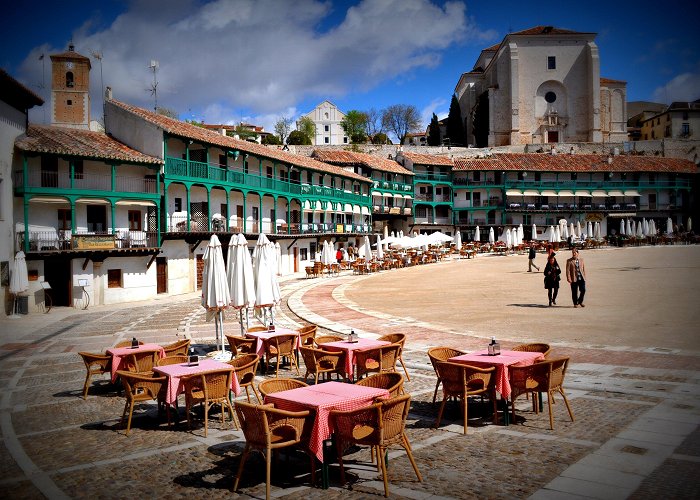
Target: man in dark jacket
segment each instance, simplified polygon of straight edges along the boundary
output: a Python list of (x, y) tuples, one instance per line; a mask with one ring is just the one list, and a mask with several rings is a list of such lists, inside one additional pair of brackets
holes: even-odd
[(532, 242), (529, 249), (528, 258), (529, 262), (528, 267), (528, 272), (532, 272), (532, 268), (534, 267), (539, 273), (540, 269), (540, 268), (534, 264), (534, 260), (536, 256), (535, 246), (535, 242)]

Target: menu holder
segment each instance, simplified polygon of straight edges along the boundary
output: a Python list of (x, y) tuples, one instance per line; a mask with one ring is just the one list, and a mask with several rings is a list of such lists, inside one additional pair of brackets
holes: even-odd
[(188, 358), (188, 366), (198, 366), (199, 364), (199, 356), (197, 355), (190, 355)]

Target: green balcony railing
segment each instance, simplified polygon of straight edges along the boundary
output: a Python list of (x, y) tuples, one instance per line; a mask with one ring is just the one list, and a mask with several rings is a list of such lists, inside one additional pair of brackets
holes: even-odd
[(389, 181), (374, 180), (372, 189), (388, 191), (393, 192), (399, 194), (404, 194), (413, 193), (413, 185), (399, 182)]
[(676, 179), (651, 181), (647, 180), (570, 180), (548, 181), (513, 181), (509, 180), (505, 181), (504, 186), (507, 189), (529, 189), (533, 190), (542, 189), (569, 190), (573, 189), (586, 190), (597, 189), (595, 190), (618, 189), (688, 189), (692, 186), (690, 180), (685, 178), (680, 178)]
[(416, 172), (414, 178), (414, 182), (428, 181), (429, 182), (452, 183), (452, 174), (446, 173), (424, 173)]

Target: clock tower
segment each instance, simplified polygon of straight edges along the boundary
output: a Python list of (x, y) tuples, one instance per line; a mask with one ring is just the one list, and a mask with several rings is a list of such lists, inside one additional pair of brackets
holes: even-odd
[(71, 42), (67, 52), (50, 55), (52, 66), (51, 124), (74, 128), (89, 129), (90, 119), (89, 74), (91, 67), (90, 59), (76, 52)]

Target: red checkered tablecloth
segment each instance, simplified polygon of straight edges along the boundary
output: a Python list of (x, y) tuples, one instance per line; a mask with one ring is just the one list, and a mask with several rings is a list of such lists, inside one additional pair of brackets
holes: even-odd
[(448, 361), (480, 367), (495, 367), (496, 385), (496, 389), (505, 399), (509, 399), (511, 391), (508, 375), (507, 366), (527, 366), (544, 359), (544, 354), (537, 352), (511, 351), (501, 351), (501, 354), (496, 356), (489, 356), (487, 350), (483, 350), (450, 358)]
[[(184, 385), (182, 381), (182, 377), (204, 372), (221, 369), (229, 369), (234, 370), (232, 366), (226, 363), (207, 358), (200, 360), (198, 365), (190, 366), (186, 363), (169, 365), (154, 367), (153, 372), (168, 376), (168, 389), (165, 401), (169, 404), (174, 405), (177, 399), (178, 395), (184, 393)], [(235, 373), (232, 376), (231, 389), (237, 397), (240, 393), (241, 389)]]
[(331, 381), (325, 383), (278, 392), (270, 394), (265, 397), (265, 403), (273, 403), (278, 408), (289, 411), (315, 410), (315, 418), (310, 437), (309, 450), (322, 462), (323, 460), (323, 441), (329, 438), (331, 434), (329, 415), (332, 410), (350, 411), (369, 406), (377, 398), (390, 396), (387, 390), (354, 385), (340, 382)]
[(267, 339), (283, 335), (297, 335), (297, 344), (294, 348), (299, 349), (300, 345), (299, 331), (281, 327), (276, 327), (275, 331), (265, 331), (247, 332), (246, 336), (256, 339), (256, 353), (262, 358), (265, 353), (263, 343), (263, 339)]
[(161, 345), (144, 343), (140, 345), (136, 348), (128, 347), (113, 348), (106, 350), (106, 354), (111, 355), (112, 357), (111, 372), (112, 382), (115, 382), (117, 377), (117, 371), (123, 368), (124, 362), (124, 358), (136, 352), (158, 352), (159, 358), (165, 358), (165, 353), (164, 349)]
[(356, 342), (340, 341), (321, 344), (320, 348), (329, 351), (346, 351), (345, 368), (345, 373), (349, 378), (353, 378), (354, 374), (355, 358), (355, 351), (360, 350), (378, 347), (389, 344), (389, 342), (370, 339), (359, 338)]

